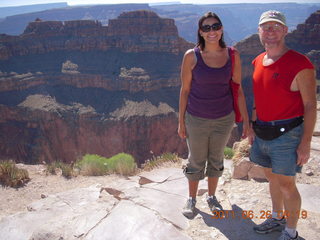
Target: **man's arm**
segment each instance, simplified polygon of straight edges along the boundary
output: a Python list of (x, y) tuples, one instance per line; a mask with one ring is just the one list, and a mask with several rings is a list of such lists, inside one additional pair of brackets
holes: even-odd
[(303, 164), (307, 163), (310, 156), (311, 141), (316, 121), (317, 108), (316, 93), (316, 88), (315, 71), (311, 69), (305, 69), (300, 71), (295, 78), (297, 85), (299, 91), (302, 97), (304, 108), (304, 129), (300, 144), (297, 149), (298, 158), (297, 159), (297, 164), (302, 166)]

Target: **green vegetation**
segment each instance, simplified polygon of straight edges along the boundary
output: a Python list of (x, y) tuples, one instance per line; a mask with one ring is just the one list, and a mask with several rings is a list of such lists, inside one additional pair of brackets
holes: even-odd
[(0, 184), (6, 187), (7, 186), (17, 188), (23, 186), (30, 180), (29, 175), (27, 170), (17, 168), (14, 162), (12, 161), (2, 161), (4, 162), (0, 162)]
[(165, 153), (157, 157), (153, 157), (151, 160), (147, 160), (143, 166), (142, 165), (143, 170), (149, 171), (155, 168), (157, 168), (165, 164), (166, 163), (180, 163), (181, 161), (177, 154), (173, 153)]
[(57, 169), (59, 172), (59, 168), (61, 170), (61, 174), (66, 178), (70, 178), (75, 175), (74, 174), (72, 164), (62, 163), (64, 162), (58, 161), (54, 161), (56, 162), (49, 163), (47, 166), (47, 171), (48, 173), (56, 175), (57, 173)]
[(95, 154), (87, 154), (80, 160), (76, 162), (75, 167), (80, 169), (80, 173), (84, 175), (91, 176), (99, 176), (114, 173), (124, 175), (131, 175), (135, 173), (137, 168), (134, 158), (130, 154), (120, 153), (110, 158), (106, 158)]
[(227, 159), (232, 159), (232, 158), (234, 155), (234, 150), (233, 152), (232, 148), (228, 147), (225, 147), (224, 150), (224, 157)]

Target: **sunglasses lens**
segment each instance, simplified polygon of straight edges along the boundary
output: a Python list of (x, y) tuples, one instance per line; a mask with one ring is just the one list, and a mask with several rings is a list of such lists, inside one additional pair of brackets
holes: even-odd
[(203, 25), (201, 26), (201, 30), (204, 32), (208, 32), (212, 29), (213, 31), (217, 31), (221, 29), (222, 27), (223, 26), (219, 23), (215, 23), (211, 25)]
[(211, 26), (214, 31), (220, 30), (222, 27), (223, 26), (219, 23), (216, 23)]
[(209, 32), (211, 28), (211, 26), (209, 25), (202, 25), (201, 28), (202, 31), (205, 32)]

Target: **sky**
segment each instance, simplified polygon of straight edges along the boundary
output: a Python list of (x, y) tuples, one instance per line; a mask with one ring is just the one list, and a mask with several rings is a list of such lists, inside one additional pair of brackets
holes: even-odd
[(62, 2), (66, 2), (70, 5), (97, 4), (108, 4), (131, 3), (147, 3), (172, 2), (189, 3), (200, 4), (208, 4), (229, 3), (252, 3), (254, 2), (259, 3), (263, 3), (270, 2), (268, 3), (288, 2), (309, 3), (311, 2), (316, 3), (320, 3), (320, 0), (199, 0), (201, 1), (193, 0), (0, 0), (0, 7), (15, 6), (27, 5), (36, 4), (51, 3)]

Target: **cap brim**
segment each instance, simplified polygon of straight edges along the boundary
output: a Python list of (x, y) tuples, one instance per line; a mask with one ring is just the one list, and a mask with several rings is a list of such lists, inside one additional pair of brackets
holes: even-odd
[(268, 18), (269, 19), (264, 19), (259, 22), (259, 25), (263, 24), (267, 22), (276, 22), (280, 23), (285, 26), (287, 25), (283, 22), (281, 20)]

